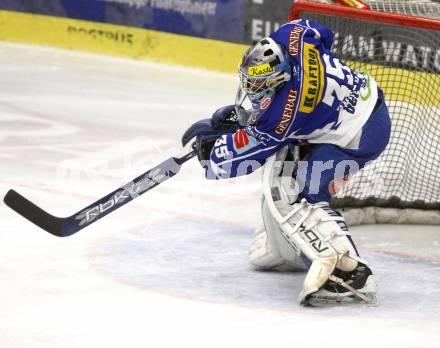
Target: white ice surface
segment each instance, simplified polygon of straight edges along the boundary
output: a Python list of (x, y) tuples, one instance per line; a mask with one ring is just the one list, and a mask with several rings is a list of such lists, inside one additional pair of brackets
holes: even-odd
[[(403, 347), (440, 347), (440, 228), (435, 226), (363, 226), (352, 229), (363, 257), (369, 260), (380, 282), (379, 307), (356, 306), (321, 309), (302, 308), (295, 302), (304, 277), (303, 273), (256, 272), (247, 264), (247, 249), (252, 237), (252, 230), (259, 220), (260, 173), (224, 182), (206, 181), (197, 162), (193, 159), (175, 177), (72, 237), (58, 239), (32, 225), (1, 203), (0, 208), (0, 348), (64, 347)], [(208, 116), (218, 107), (233, 102), (237, 80), (234, 76), (182, 68), (2, 43), (0, 49), (0, 189), (2, 195), (10, 188), (14, 188), (55, 215), (70, 215), (166, 158), (180, 152), (180, 136), (191, 122)]]

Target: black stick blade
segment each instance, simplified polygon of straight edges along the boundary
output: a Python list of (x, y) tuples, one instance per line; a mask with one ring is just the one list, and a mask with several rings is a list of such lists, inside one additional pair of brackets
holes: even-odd
[(56, 217), (46, 212), (24, 197), (15, 191), (10, 189), (5, 196), (4, 199), (5, 204), (22, 216), (41, 228), (50, 233), (56, 236), (60, 237), (64, 237), (63, 230), (63, 225), (64, 219)]

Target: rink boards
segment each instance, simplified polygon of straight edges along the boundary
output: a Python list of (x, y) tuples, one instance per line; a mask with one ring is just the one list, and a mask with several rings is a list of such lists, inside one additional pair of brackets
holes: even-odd
[(138, 59), (146, 59), (191, 67), (198, 67), (225, 72), (235, 72), (241, 56), (247, 46), (233, 43), (143, 29), (110, 24), (64, 18), (7, 11), (0, 11), (0, 40), (61, 48)]

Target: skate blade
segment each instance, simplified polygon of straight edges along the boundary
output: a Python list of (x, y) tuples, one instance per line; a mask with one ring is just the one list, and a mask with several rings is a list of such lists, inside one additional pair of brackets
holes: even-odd
[(313, 296), (304, 304), (305, 306), (316, 307), (324, 307), (345, 306), (358, 305), (370, 307), (375, 307), (379, 305), (377, 298), (374, 294), (362, 294), (367, 297), (367, 301), (364, 300), (355, 295), (341, 296), (321, 296), (317, 297)]

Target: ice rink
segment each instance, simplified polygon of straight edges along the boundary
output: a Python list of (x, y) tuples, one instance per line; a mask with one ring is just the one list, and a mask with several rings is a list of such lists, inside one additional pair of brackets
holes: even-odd
[[(440, 347), (440, 226), (364, 226), (351, 229), (362, 255), (369, 261), (379, 280), (379, 306), (350, 306), (321, 309), (300, 307), (296, 301), (305, 273), (256, 272), (248, 265), (247, 254), (254, 227), (259, 224), (260, 173), (228, 181), (207, 182), (197, 160), (185, 164), (177, 176), (71, 237), (62, 239), (54, 237), (25, 220), (0, 202), (0, 348), (64, 347), (208, 347), (401, 347)], [(238, 80), (233, 75), (49, 49), (0, 43), (0, 192), (2, 197), (12, 187), (56, 216), (70, 215), (169, 157), (181, 153), (180, 136), (193, 121), (209, 117), (217, 107), (233, 103)]]

